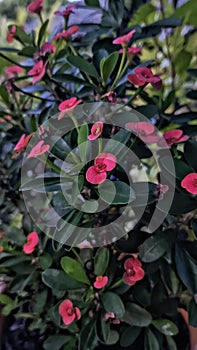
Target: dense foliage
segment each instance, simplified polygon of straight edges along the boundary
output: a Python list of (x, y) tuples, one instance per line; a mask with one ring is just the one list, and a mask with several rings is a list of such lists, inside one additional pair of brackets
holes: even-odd
[[(28, 19), (36, 20), (23, 25), (9, 23), (0, 56), (1, 67), (6, 67), (1, 77), (0, 135), (1, 181), (0, 205), (1, 277), (5, 291), (0, 296), (4, 316), (11, 314), (18, 318), (27, 318), (29, 330), (38, 330), (43, 336), (43, 349), (79, 350), (96, 349), (141, 349), (184, 349), (186, 345), (181, 339), (182, 326), (177, 308), (188, 310), (190, 324), (197, 328), (197, 270), (197, 161), (195, 156), (197, 150), (196, 74), (196, 10), (195, 1), (191, 0), (180, 6), (177, 2), (157, 1), (152, 2), (111, 0), (107, 3), (96, 0), (86, 0), (84, 5), (65, 6), (50, 14), (43, 0), (37, 0), (27, 6)], [(151, 221), (156, 212), (156, 223)]]

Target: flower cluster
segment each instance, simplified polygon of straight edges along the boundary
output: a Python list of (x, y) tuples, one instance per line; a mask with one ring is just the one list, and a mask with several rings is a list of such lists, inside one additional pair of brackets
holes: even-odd
[(126, 271), (123, 276), (124, 282), (130, 286), (133, 286), (135, 283), (143, 278), (145, 274), (143, 269), (142, 268), (142, 264), (138, 258), (132, 257), (126, 260), (124, 264), (124, 267)]
[(115, 156), (113, 154), (109, 153), (101, 153), (95, 158), (94, 165), (88, 168), (87, 172), (86, 173), (86, 180), (92, 184), (99, 184), (103, 183), (106, 179), (107, 177), (107, 173), (115, 168), (116, 164), (117, 161)]

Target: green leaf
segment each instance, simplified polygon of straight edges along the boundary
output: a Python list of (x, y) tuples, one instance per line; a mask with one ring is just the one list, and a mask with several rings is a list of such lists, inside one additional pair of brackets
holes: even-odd
[(58, 334), (57, 335), (53, 335), (48, 337), (43, 344), (43, 348), (46, 350), (58, 350), (62, 349), (62, 346), (67, 344), (73, 338), (70, 336)]
[(152, 323), (156, 329), (157, 329), (163, 334), (171, 336), (176, 335), (178, 332), (179, 331), (176, 325), (171, 321), (167, 319), (159, 319), (157, 320), (153, 320)]
[(90, 322), (84, 326), (80, 333), (79, 345), (78, 350), (93, 350), (96, 348), (97, 342), (97, 338), (98, 340), (96, 329), (96, 325), (95, 321), (92, 321)]
[(42, 313), (47, 300), (48, 292), (48, 291), (49, 290), (45, 289), (41, 292), (36, 294), (34, 306), (34, 312), (37, 313), (41, 314)]
[(36, 48), (32, 46), (28, 46), (24, 47), (22, 50), (21, 49), (18, 53), (19, 56), (23, 56), (32, 58), (35, 52), (36, 52)]
[(156, 11), (156, 7), (151, 4), (152, 3), (148, 3), (144, 5), (139, 7), (138, 10), (137, 10), (129, 23), (129, 26), (136, 25), (138, 25), (146, 20), (149, 15), (150, 14)]
[(45, 255), (40, 256), (39, 261), (42, 268), (44, 270), (50, 267), (51, 266), (53, 261), (51, 255), (47, 253), (43, 254)]
[(103, 276), (106, 271), (107, 267), (108, 267), (109, 259), (109, 250), (107, 248), (101, 247), (97, 250), (94, 260), (94, 271), (95, 275), (99, 276)]
[(166, 18), (158, 21), (151, 24), (151, 26), (165, 27), (171, 27), (173, 28), (181, 25), (182, 24), (182, 20), (178, 18), (174, 17), (169, 17), (171, 18)]
[[(117, 157), (120, 155), (125, 148), (125, 145), (130, 138), (131, 136), (131, 132), (127, 130), (121, 130), (118, 132), (108, 141), (103, 150), (103, 152), (108, 152), (113, 154)], [(118, 119), (120, 117), (119, 115)]]
[(171, 336), (167, 335), (166, 334), (166, 339), (169, 349), (170, 350), (177, 350), (177, 347), (175, 342)]
[(100, 8), (100, 5), (99, 0), (85, 0), (85, 4), (90, 7), (93, 7)]
[(197, 304), (194, 299), (195, 298), (192, 298), (187, 306), (187, 308), (189, 319), (189, 325), (194, 326), (192, 327), (197, 327)]
[[(193, 291), (193, 293), (197, 293), (197, 267), (196, 269), (197, 264), (197, 260), (193, 258), (188, 249), (188, 247), (187, 246), (187, 250), (184, 245), (184, 242), (177, 242), (176, 246), (175, 247), (175, 259), (177, 271), (180, 278), (186, 287)], [(192, 241), (191, 244), (193, 243)]]
[[(83, 228), (80, 230), (80, 228), (78, 225), (83, 215), (83, 212), (72, 210), (67, 215), (63, 217), (63, 221), (61, 218), (60, 227), (57, 227), (53, 239), (60, 243), (59, 246), (58, 251), (62, 246), (62, 245), (66, 243), (75, 232), (76, 230), (78, 231), (77, 234), (80, 239), (80, 234), (81, 230), (83, 231)], [(68, 220), (69, 222), (71, 225), (68, 224)]]
[(112, 292), (105, 292), (107, 293), (103, 293), (101, 297), (101, 300), (106, 312), (114, 312), (115, 316), (118, 317), (123, 317), (123, 316), (125, 312), (125, 308), (123, 303), (120, 297), (116, 294)]
[(0, 294), (0, 303), (5, 305), (9, 304), (13, 304), (14, 301), (8, 296), (4, 294)]
[(87, 200), (83, 203), (81, 208), (84, 212), (89, 213), (95, 213), (98, 209), (99, 205), (97, 200), (91, 199), (89, 200)]
[(46, 269), (42, 274), (42, 282), (50, 288), (55, 289), (61, 291), (63, 291), (75, 289), (79, 289), (84, 287), (84, 285), (78, 282), (69, 276), (64, 273), (63, 271), (55, 269)]
[(197, 11), (196, 3), (192, 0), (190, 0), (178, 8), (173, 12), (173, 16), (175, 16), (184, 19), (184, 24), (193, 25), (195, 26), (196, 25)]
[(149, 329), (147, 329), (145, 339), (145, 350), (160, 350), (160, 347), (156, 337), (155, 336), (153, 332)]
[(166, 237), (165, 233), (158, 233), (153, 236), (149, 237), (140, 247), (139, 256), (142, 261), (146, 263), (149, 263), (155, 261), (161, 257), (165, 254), (169, 247), (169, 244), (168, 237)]
[(52, 76), (53, 80), (63, 82), (69, 83), (69, 82), (84, 86), (92, 87), (92, 85), (83, 79), (77, 77), (72, 75), (60, 73), (58, 73)]
[(60, 176), (54, 173), (45, 173), (44, 175), (40, 175), (25, 183), (21, 186), (20, 190), (24, 191), (29, 190), (34, 190), (34, 191), (43, 193), (48, 192), (62, 191), (63, 188), (68, 190), (72, 188), (73, 183), (67, 179), (62, 180), (64, 179), (63, 178), (62, 176), (60, 181)]
[(189, 91), (186, 95), (186, 97), (193, 100), (197, 100), (197, 91), (196, 90), (193, 90)]
[(95, 78), (98, 78), (98, 74), (93, 64), (88, 62), (83, 58), (79, 56), (69, 55), (67, 58), (67, 60), (71, 65), (76, 67), (80, 69), (79, 70), (86, 73)]
[(61, 265), (63, 269), (69, 276), (78, 281), (83, 283), (90, 284), (90, 282), (82, 266), (75, 260), (69, 257), (63, 257), (61, 260)]
[(187, 69), (190, 64), (190, 62), (192, 58), (192, 54), (184, 49), (179, 52), (178, 52), (173, 61), (175, 68), (176, 72), (179, 74), (180, 74)]
[(88, 135), (89, 131), (87, 123), (85, 123), (80, 127), (78, 135), (78, 139), (77, 141), (80, 155), (82, 162), (85, 162), (86, 160), (86, 155), (88, 143)]
[(16, 39), (16, 40), (20, 41), (25, 47), (25, 43), (30, 44), (32, 47), (32, 42), (30, 38), (23, 29), (18, 26), (17, 25), (17, 29), (15, 37)]
[(184, 155), (187, 161), (192, 168), (193, 168), (194, 172), (197, 171), (197, 158), (193, 155), (197, 154), (197, 142), (194, 140), (190, 140), (185, 144), (184, 151)]
[(105, 58), (103, 58), (100, 62), (100, 69), (102, 80), (103, 78), (104, 85), (106, 85), (108, 79), (114, 70), (117, 63), (119, 57), (119, 53), (117, 52), (115, 52), (109, 55), (109, 57)]
[(42, 41), (44, 41), (44, 37), (49, 21), (49, 19), (47, 19), (42, 25), (39, 32), (38, 39), (38, 44), (37, 42), (38, 47), (40, 46)]
[(108, 332), (108, 336), (105, 343), (108, 345), (112, 345), (117, 343), (119, 339), (119, 333), (117, 331), (113, 330), (110, 329), (109, 334)]
[(188, 195), (184, 193), (176, 193), (175, 191), (175, 193), (171, 207), (169, 211), (170, 214), (174, 215), (178, 215), (189, 212), (197, 208), (197, 201), (188, 194)]
[(124, 316), (121, 320), (126, 323), (132, 326), (145, 327), (151, 324), (152, 320), (152, 317), (150, 313), (143, 308), (136, 304), (132, 303), (128, 303), (127, 305), (126, 303), (126, 311)]
[(121, 181), (105, 181), (104, 183), (98, 186), (99, 193), (101, 198), (107, 203), (116, 205), (119, 204), (127, 204), (135, 199), (135, 194), (132, 188), (127, 184)]
[(120, 341), (120, 345), (123, 347), (127, 347), (133, 344), (138, 337), (141, 331), (141, 329), (140, 327), (132, 326), (134, 327), (129, 327), (125, 329), (121, 335)]

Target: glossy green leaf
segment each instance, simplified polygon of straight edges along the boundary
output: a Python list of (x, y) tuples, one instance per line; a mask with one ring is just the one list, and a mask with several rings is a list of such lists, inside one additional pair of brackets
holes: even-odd
[(90, 284), (90, 282), (82, 266), (75, 260), (69, 257), (63, 257), (61, 260), (61, 265), (63, 269), (69, 276), (78, 281), (83, 283)]
[(98, 339), (96, 329), (96, 325), (95, 321), (92, 321), (90, 322), (84, 326), (80, 334), (79, 345), (78, 350), (94, 350), (97, 344)]
[(43, 344), (43, 348), (46, 350), (54, 350), (54, 349), (58, 350), (62, 349), (62, 346), (67, 344), (72, 338), (71, 336), (58, 334), (57, 335), (53, 335), (48, 337)]
[(5, 305), (10, 304), (14, 303), (13, 302), (13, 300), (8, 296), (4, 294), (0, 294), (0, 303)]
[(109, 250), (107, 248), (101, 247), (97, 250), (94, 260), (94, 271), (95, 275), (99, 276), (103, 276), (106, 271), (107, 267), (108, 267), (109, 259)]
[(192, 327), (197, 327), (197, 303), (196, 303), (194, 298), (192, 298), (187, 306), (187, 308), (189, 319), (189, 325), (194, 326)]
[(197, 172), (197, 157), (193, 156), (196, 154), (197, 154), (197, 142), (194, 140), (189, 140), (185, 145), (184, 151), (184, 155), (187, 161), (192, 168), (193, 168), (194, 172)]
[(91, 199), (90, 200), (86, 200), (81, 207), (82, 211), (84, 211), (86, 213), (93, 213), (97, 212), (99, 205), (97, 200)]
[(88, 144), (88, 135), (89, 131), (87, 123), (85, 123), (80, 127), (78, 135), (78, 139), (77, 141), (80, 155), (82, 162), (85, 162), (86, 160), (86, 155)]
[(145, 350), (160, 350), (160, 347), (156, 337), (153, 332), (149, 329), (147, 329), (145, 339)]
[(196, 199), (191, 197), (189, 194), (181, 193), (176, 193), (175, 191), (175, 193), (171, 207), (169, 211), (170, 214), (174, 215), (178, 215), (189, 212), (197, 208), (197, 203)]
[(143, 308), (136, 304), (132, 303), (128, 303), (125, 308), (126, 310), (125, 315), (121, 318), (123, 322), (124, 322), (130, 325), (131, 326), (145, 327), (152, 323), (152, 317), (150, 313)]
[[(197, 264), (197, 260), (190, 254), (189, 250), (185, 248), (184, 243), (185, 242), (177, 242), (176, 246), (175, 247), (175, 258), (177, 271), (180, 278), (186, 287), (193, 291), (193, 293), (197, 293), (197, 267), (196, 269)], [(191, 244), (193, 243), (192, 241)]]
[(125, 312), (125, 308), (123, 303), (120, 297), (116, 294), (112, 292), (107, 292), (102, 294), (101, 299), (103, 305), (106, 312), (114, 312), (115, 316), (118, 317), (123, 317), (123, 316)]
[(26, 33), (21, 27), (17, 26), (16, 36), (15, 34), (15, 36), (16, 40), (20, 41), (23, 45), (26, 43), (31, 45), (32, 47), (32, 42), (30, 38)]
[(48, 27), (49, 19), (47, 19), (42, 25), (40, 29), (38, 37), (38, 41), (37, 45), (40, 46), (40, 45), (44, 39), (47, 28)]
[(119, 57), (119, 53), (117, 52), (113, 52), (115, 53), (110, 54), (110, 56), (106, 58), (103, 58), (100, 62), (100, 69), (102, 80), (103, 78), (104, 85), (106, 84), (108, 79), (114, 70), (116, 66)]
[(33, 190), (37, 192), (49, 192), (62, 191), (63, 188), (67, 190), (72, 188), (72, 182), (67, 180), (66, 178), (64, 181), (63, 176), (60, 181), (60, 176), (54, 173), (45, 173), (44, 175), (40, 175), (27, 182), (23, 184), (22, 185), (20, 189), (23, 191), (29, 190)]
[(119, 339), (119, 334), (116, 330), (112, 330), (110, 329), (108, 336), (105, 343), (108, 345), (112, 345), (117, 343)]
[(79, 289), (84, 287), (85, 286), (81, 283), (75, 280), (69, 276), (64, 273), (63, 271), (55, 269), (46, 269), (42, 274), (42, 280), (44, 284), (48, 286), (48, 287), (59, 291), (63, 291), (75, 289)]
[(158, 320), (153, 320), (152, 323), (156, 329), (157, 329), (163, 334), (172, 336), (177, 334), (178, 333), (178, 329), (176, 325), (176, 324), (171, 321), (167, 319), (156, 319)]
[(167, 251), (169, 247), (168, 237), (165, 236), (165, 233), (158, 233), (148, 238), (140, 247), (139, 256), (142, 261), (148, 263), (155, 261), (164, 255)]
[(134, 327), (129, 327), (125, 329), (121, 335), (120, 341), (120, 345), (123, 347), (127, 347), (133, 344), (138, 337), (141, 331), (141, 329), (140, 327), (132, 326)]
[(177, 350), (176, 342), (174, 340), (171, 336), (167, 335), (166, 334), (166, 339), (169, 349), (170, 350)]
[(100, 5), (99, 0), (85, 0), (85, 4), (90, 7), (93, 7), (100, 8)]
[(36, 51), (36, 48), (33, 46), (28, 46), (24, 47), (22, 50), (21, 49), (18, 53), (19, 56), (23, 56), (32, 58), (32, 57)]
[(133, 201), (135, 198), (135, 194), (132, 188), (127, 184), (121, 181), (112, 181), (114, 182), (105, 181), (104, 183), (98, 186), (99, 193), (101, 198), (107, 203), (116, 205), (121, 204), (126, 204)]
[(98, 74), (93, 64), (88, 62), (83, 58), (79, 56), (78, 56), (71, 55), (67, 57), (67, 60), (71, 65), (76, 67), (80, 69), (79, 70), (86, 73), (95, 78), (98, 78)]

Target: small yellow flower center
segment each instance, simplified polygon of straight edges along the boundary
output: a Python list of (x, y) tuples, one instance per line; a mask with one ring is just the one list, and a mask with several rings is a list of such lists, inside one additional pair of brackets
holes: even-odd
[(67, 311), (67, 314), (70, 316), (72, 316), (74, 312), (74, 309), (73, 308), (69, 308)]
[(96, 279), (97, 282), (101, 282), (103, 278), (102, 276), (97, 276)]

